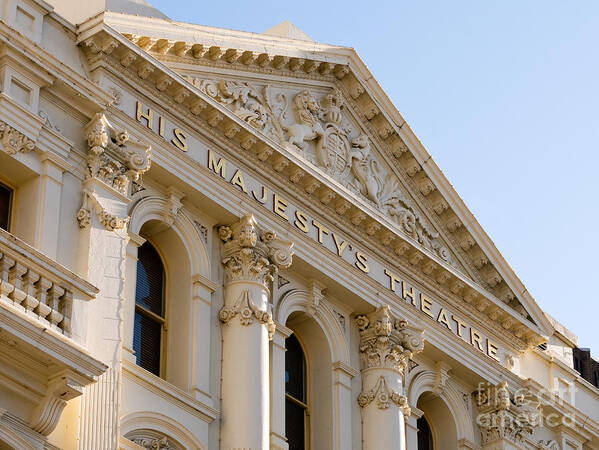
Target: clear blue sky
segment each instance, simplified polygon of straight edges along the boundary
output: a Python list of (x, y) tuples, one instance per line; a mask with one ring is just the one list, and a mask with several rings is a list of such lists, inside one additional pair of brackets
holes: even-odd
[(595, 358), (599, 355), (598, 228), (599, 218), (597, 165), (599, 161), (599, 0), (558, 1), (552, 0), (486, 0), (426, 1), (401, 0), (372, 2), (305, 0), (300, 2), (266, 1), (190, 2), (186, 0), (150, 0), (153, 5), (175, 20), (260, 33), (286, 19), (317, 41), (354, 47), (523, 282), (541, 307), (578, 335), (580, 347), (592, 347)]

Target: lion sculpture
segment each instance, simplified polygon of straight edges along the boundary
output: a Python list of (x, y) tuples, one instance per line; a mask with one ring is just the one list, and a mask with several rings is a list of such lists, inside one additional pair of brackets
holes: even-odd
[(324, 136), (324, 131), (322, 126), (319, 121), (321, 109), (316, 99), (307, 90), (303, 90), (296, 95), (293, 102), (293, 106), (297, 123), (287, 126), (283, 124), (283, 129), (287, 132), (288, 138), (287, 143), (288, 147), (294, 146), (304, 151), (306, 141), (319, 140)]

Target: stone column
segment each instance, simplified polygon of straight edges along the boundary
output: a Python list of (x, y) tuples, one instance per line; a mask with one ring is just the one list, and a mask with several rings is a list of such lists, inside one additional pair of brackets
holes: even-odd
[(292, 243), (278, 238), (273, 231), (260, 232), (253, 215), (246, 215), (233, 225), (220, 227), (219, 235), (224, 244), (224, 257), (223, 261), (225, 275), (224, 292), (224, 306), (219, 315), (222, 325), (222, 405), (221, 450), (269, 450), (269, 342), (275, 330), (269, 299), (269, 286), (277, 267), (290, 267), (292, 259)]
[(410, 411), (403, 385), (404, 371), (410, 358), (416, 353), (422, 351), (424, 343), (423, 338), (423, 330), (409, 325), (406, 320), (399, 320), (393, 317), (388, 306), (382, 306), (371, 314), (358, 316), (356, 321), (360, 331), (360, 349), (362, 369), (362, 392), (357, 399), (362, 411), (363, 435), (363, 450), (406, 450), (405, 416), (409, 415)]

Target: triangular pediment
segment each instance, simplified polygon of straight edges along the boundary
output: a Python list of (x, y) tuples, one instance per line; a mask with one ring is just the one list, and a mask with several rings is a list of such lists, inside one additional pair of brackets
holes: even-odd
[(425, 215), (407, 186), (377, 148), (376, 137), (372, 135), (349, 105), (339, 88), (327, 86), (309, 86), (269, 80), (256, 80), (248, 81), (233, 77), (213, 77), (184, 75), (189, 82), (224, 106), (257, 131), (287, 149), (294, 155), (312, 164), (328, 177), (352, 192), (371, 208), (375, 209), (396, 225), (399, 231), (447, 263), (466, 274), (465, 269)]
[[(308, 166), (311, 181), (317, 172), (338, 196), (349, 198), (349, 202), (335, 200), (334, 211), (355, 224), (361, 221), (360, 228), (422, 273), (464, 300), (471, 308), (530, 344), (538, 341), (552, 329), (543, 313), (391, 102), (353, 49), (273, 35), (239, 32), (189, 24), (151, 19), (120, 15), (105, 15), (105, 23), (129, 41), (112, 52), (111, 38), (101, 35), (85, 37), (85, 44), (93, 53), (108, 48), (115, 59), (163, 93), (170, 92), (176, 102), (228, 136), (230, 132), (245, 150), (257, 143), (258, 158), (279, 171), (286, 164)], [(366, 220), (346, 214), (357, 209), (367, 211)], [(326, 189), (319, 194), (320, 201), (327, 205), (328, 193)], [(139, 54), (131, 48), (132, 44), (143, 51)], [(415, 253), (414, 248), (421, 248), (424, 256)], [(159, 70), (147, 71), (155, 63)], [(235, 131), (243, 122), (243, 132)], [(293, 174), (301, 173), (300, 168), (294, 168)], [(223, 123), (216, 119), (227, 116)], [(248, 138), (253, 133), (257, 140)]]
[(285, 20), (279, 24), (263, 32), (262, 34), (274, 36), (282, 37), (295, 40), (312, 41), (314, 40), (297, 27), (287, 20)]

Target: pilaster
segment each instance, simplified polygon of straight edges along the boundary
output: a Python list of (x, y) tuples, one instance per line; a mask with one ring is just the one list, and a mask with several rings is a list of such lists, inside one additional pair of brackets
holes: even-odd
[(422, 411), (411, 404), (410, 409), (411, 414), (406, 418), (406, 442), (408, 450), (418, 450), (418, 430), (417, 421), (423, 416), (423, 411)]
[(120, 394), (125, 302), (127, 297), (125, 290), (125, 280), (127, 269), (133, 262), (132, 248), (127, 255), (129, 237), (126, 231), (132, 183), (139, 183), (141, 175), (150, 167), (150, 148), (131, 141), (127, 132), (115, 130), (103, 114), (96, 114), (85, 130), (89, 149), (87, 161), (87, 176), (83, 186), (83, 201), (76, 217), (81, 228), (79, 264), (82, 274), (101, 291), (95, 301), (89, 305), (86, 344), (108, 367), (107, 371), (93, 384), (86, 388), (82, 397), (79, 445), (79, 449), (118, 449)]
[(210, 394), (210, 367), (209, 358), (211, 346), (211, 319), (212, 295), (217, 288), (216, 284), (199, 274), (195, 274), (192, 278), (192, 320), (191, 324), (192, 332), (192, 338), (191, 342), (192, 348), (191, 375), (193, 396), (198, 400), (209, 405), (213, 405), (213, 400)]
[(43, 253), (50, 257), (55, 259), (57, 255), (60, 227), (60, 209), (62, 189), (62, 180), (64, 169), (66, 162), (59, 157), (51, 153), (46, 153), (41, 156), (42, 166), (42, 173), (40, 179), (40, 185), (37, 228), (36, 233), (36, 246)]
[[(132, 347), (134, 327), (136, 284), (135, 282), (127, 282), (126, 284), (124, 315), (123, 340), (123, 352), (122, 357), (135, 364), (136, 362), (134, 351)], [(138, 252), (138, 248), (147, 240), (142, 237), (130, 231), (128, 233), (128, 241), (126, 249), (127, 260), (126, 263), (126, 280), (135, 280), (137, 272)]]
[(333, 376), (333, 388), (334, 420), (337, 424), (336, 430), (336, 434), (333, 438), (333, 446), (334, 450), (341, 450), (352, 447), (352, 419), (351, 415), (352, 405), (352, 400), (351, 381), (355, 376), (359, 374), (359, 371), (340, 361), (338, 361), (332, 364)]
[(270, 411), (271, 423), (270, 448), (274, 450), (288, 450), (288, 445), (286, 440), (285, 419), (285, 377), (281, 375), (285, 374), (285, 350), (286, 352), (285, 340), (292, 334), (292, 330), (278, 323), (277, 323), (270, 346), (271, 350), (270, 355), (270, 372), (271, 400)]

